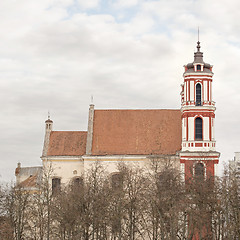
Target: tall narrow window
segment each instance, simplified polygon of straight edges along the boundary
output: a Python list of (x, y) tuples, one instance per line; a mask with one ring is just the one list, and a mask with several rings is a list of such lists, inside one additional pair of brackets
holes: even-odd
[(201, 65), (197, 65), (197, 71), (201, 71)]
[(196, 85), (196, 106), (201, 106), (202, 105), (201, 100), (201, 94), (202, 96), (201, 91), (201, 84), (199, 83), (197, 84)]
[(111, 178), (112, 182), (112, 188), (115, 190), (121, 191), (123, 187), (123, 175), (120, 173), (116, 173), (112, 175), (112, 180)]
[(195, 178), (197, 178), (201, 180), (205, 179), (204, 178), (205, 172), (204, 165), (201, 163), (197, 163), (195, 166)]
[(197, 140), (201, 140), (203, 139), (202, 134), (202, 119), (199, 117), (195, 119), (195, 139)]
[(61, 186), (61, 182), (60, 178), (53, 178), (52, 181), (52, 194), (54, 195), (58, 193), (59, 191), (60, 193)]

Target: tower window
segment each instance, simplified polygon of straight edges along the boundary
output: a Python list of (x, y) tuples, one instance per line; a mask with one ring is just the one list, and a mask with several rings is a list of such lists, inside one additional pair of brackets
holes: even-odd
[(197, 71), (201, 71), (201, 65), (197, 65)]
[(201, 85), (202, 84), (198, 83), (196, 85), (196, 106), (201, 106), (202, 105), (201, 100)]
[(203, 139), (202, 134), (202, 119), (199, 117), (195, 119), (195, 139), (197, 140), (201, 140)]
[(197, 163), (195, 166), (195, 177), (203, 180), (204, 178), (204, 173), (205, 171), (203, 163)]

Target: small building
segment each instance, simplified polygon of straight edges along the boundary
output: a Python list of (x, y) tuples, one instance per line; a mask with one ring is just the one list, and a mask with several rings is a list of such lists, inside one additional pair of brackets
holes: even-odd
[(18, 163), (18, 165), (15, 171), (16, 181), (16, 185), (21, 188), (25, 188), (23, 189), (32, 192), (38, 191), (38, 186), (41, 182), (42, 176), (42, 166), (34, 167), (21, 167), (21, 163)]
[(234, 159), (229, 161), (229, 167), (230, 173), (232, 173), (238, 178), (240, 178), (240, 152), (235, 152), (235, 154)]

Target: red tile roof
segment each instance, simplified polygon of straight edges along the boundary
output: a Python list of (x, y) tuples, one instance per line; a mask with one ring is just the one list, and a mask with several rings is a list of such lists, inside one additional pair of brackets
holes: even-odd
[(48, 150), (47, 156), (77, 156), (84, 155), (86, 152), (86, 146), (87, 132), (85, 131), (52, 131), (50, 135), (49, 145)]
[(92, 155), (135, 155), (142, 154), (140, 155), (161, 154), (174, 154), (181, 149), (181, 110), (95, 110), (94, 113), (93, 138)]
[(35, 175), (31, 176), (33, 175), (30, 176), (19, 184), (18, 187), (27, 188), (37, 187), (37, 177), (38, 177), (36, 173)]

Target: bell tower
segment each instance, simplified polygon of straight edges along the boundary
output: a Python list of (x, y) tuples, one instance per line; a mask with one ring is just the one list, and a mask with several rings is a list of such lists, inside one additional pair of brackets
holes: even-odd
[(216, 144), (214, 128), (215, 122), (215, 112), (216, 108), (212, 96), (212, 81), (213, 74), (212, 70), (213, 66), (203, 61), (203, 54), (200, 50), (200, 43), (198, 40), (197, 45), (197, 50), (194, 54), (194, 61), (184, 66), (184, 74), (183, 72), (184, 83), (180, 86), (182, 87), (181, 96), (182, 129), (182, 149), (180, 153), (180, 161), (184, 170), (186, 180), (197, 175), (201, 175), (205, 178), (212, 177), (215, 175), (215, 164), (218, 163), (220, 154), (216, 150)]

